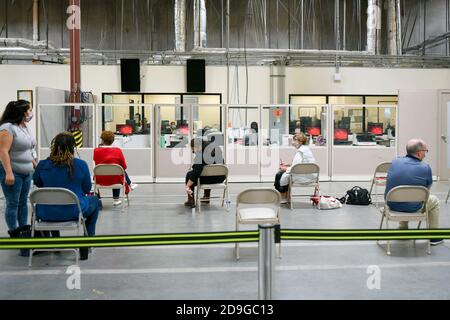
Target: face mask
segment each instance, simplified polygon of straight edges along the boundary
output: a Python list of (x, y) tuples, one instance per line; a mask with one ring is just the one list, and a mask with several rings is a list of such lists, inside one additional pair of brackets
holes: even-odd
[(30, 113), (29, 115), (25, 117), (25, 122), (30, 122), (31, 121), (33, 117), (33, 113)]

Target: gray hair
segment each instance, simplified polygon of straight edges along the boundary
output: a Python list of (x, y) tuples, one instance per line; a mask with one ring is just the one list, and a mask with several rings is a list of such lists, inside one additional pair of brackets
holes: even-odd
[(414, 155), (425, 148), (425, 143), (423, 140), (419, 139), (413, 139), (409, 140), (406, 146), (406, 150), (408, 155)]

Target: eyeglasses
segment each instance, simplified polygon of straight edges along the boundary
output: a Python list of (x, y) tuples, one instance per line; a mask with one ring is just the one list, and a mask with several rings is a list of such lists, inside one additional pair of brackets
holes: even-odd
[(423, 149), (425, 150), (418, 150), (421, 151), (428, 153), (429, 150), (427, 149)]

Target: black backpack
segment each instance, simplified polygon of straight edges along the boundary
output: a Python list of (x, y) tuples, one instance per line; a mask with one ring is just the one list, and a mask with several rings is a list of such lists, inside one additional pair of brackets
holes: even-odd
[(360, 187), (356, 186), (346, 192), (348, 193), (342, 198), (338, 200), (344, 203), (352, 205), (370, 205), (371, 203), (371, 198), (368, 190)]

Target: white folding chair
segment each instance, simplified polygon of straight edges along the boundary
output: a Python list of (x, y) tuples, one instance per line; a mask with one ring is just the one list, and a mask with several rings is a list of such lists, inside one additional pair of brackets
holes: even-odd
[[(241, 191), (237, 197), (236, 210), (236, 231), (239, 231), (239, 224), (260, 224), (267, 223), (280, 224), (280, 207), (281, 195), (277, 190), (270, 188), (252, 188)], [(239, 243), (236, 241), (235, 250), (236, 260), (239, 260)], [(278, 255), (280, 258), (281, 252), (281, 242), (279, 245)]]
[(377, 189), (378, 186), (386, 186), (386, 184), (387, 174), (391, 165), (391, 162), (384, 162), (379, 164), (376, 168), (372, 179), (371, 184), (369, 195), (371, 196), (372, 194), (373, 187), (375, 187), (374, 190), (375, 200), (374, 202), (377, 209), (378, 207), (378, 194), (379, 196)]
[(210, 165), (206, 165), (204, 166), (200, 177), (220, 176), (224, 176), (226, 177), (224, 181), (220, 183), (210, 184), (201, 184), (200, 178), (198, 178), (197, 183), (196, 200), (195, 202), (197, 205), (199, 213), (201, 213), (201, 201), (208, 201), (213, 198), (221, 198), (219, 197), (211, 197), (208, 199), (203, 199), (199, 198), (200, 190), (210, 189), (211, 191), (215, 189), (218, 190), (223, 190), (222, 203), (222, 207), (224, 206), (225, 198), (227, 202), (227, 211), (229, 210), (228, 205), (229, 198), (228, 189), (228, 169), (226, 165), (220, 164), (212, 164)]
[[(33, 238), (36, 231), (76, 231), (79, 235), (81, 226), (85, 236), (87, 236), (87, 230), (78, 198), (76, 194), (69, 190), (64, 188), (40, 188), (31, 192), (29, 197), (32, 209), (31, 228), (31, 237)], [(76, 220), (51, 222), (46, 221), (42, 221), (37, 217), (36, 208), (37, 204), (43, 206), (49, 205), (73, 205), (77, 206), (78, 216)], [(74, 251), (76, 255), (76, 263), (78, 266), (79, 254), (79, 248), (60, 248), (56, 249), (30, 249), (29, 260), (29, 267), (32, 267), (32, 260), (34, 252), (43, 251)], [(45, 210), (44, 206), (40, 209)]]
[[(380, 230), (382, 229), (383, 221), (386, 217), (386, 229), (389, 229), (389, 221), (404, 222), (419, 221), (418, 228), (419, 229), (422, 221), (425, 221), (426, 227), (427, 229), (429, 227), (428, 220), (428, 209), (426, 205), (429, 195), (429, 190), (422, 186), (414, 186), (406, 185), (402, 186), (398, 186), (390, 190), (387, 195), (384, 207), (380, 208), (381, 216)], [(402, 212), (392, 211), (387, 204), (389, 202), (420, 202), (424, 204), (421, 209), (415, 212), (410, 213)], [(387, 255), (391, 254), (390, 240), (387, 240)], [(428, 249), (427, 253), (431, 254), (430, 240), (428, 240)]]
[[(306, 196), (311, 197), (308, 195), (294, 194), (294, 188), (305, 187), (314, 187), (315, 193), (316, 191), (316, 196), (320, 196), (319, 178), (320, 168), (317, 164), (313, 163), (301, 163), (293, 166), (290, 171), (289, 184), (289, 191), (288, 195), (291, 211), (293, 208), (293, 198)], [(306, 177), (312, 180), (305, 182), (297, 182), (296, 179), (301, 179)]]
[[(100, 164), (95, 166), (93, 170), (94, 188), (94, 193), (100, 193), (100, 189), (117, 189), (121, 190), (122, 206), (122, 211), (124, 208), (124, 200), (126, 195), (128, 207), (129, 205), (129, 198), (128, 194), (125, 194), (126, 188), (125, 170), (119, 165), (115, 164)], [(102, 185), (97, 182), (97, 176), (123, 176), (123, 184)], [(113, 197), (105, 197), (101, 196), (101, 198), (111, 198)]]

